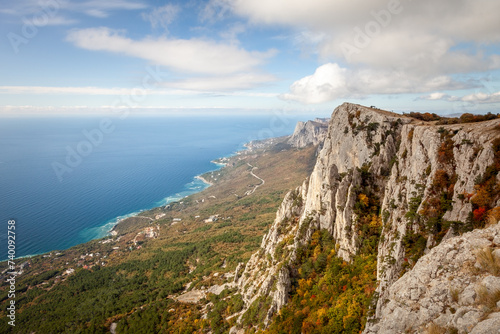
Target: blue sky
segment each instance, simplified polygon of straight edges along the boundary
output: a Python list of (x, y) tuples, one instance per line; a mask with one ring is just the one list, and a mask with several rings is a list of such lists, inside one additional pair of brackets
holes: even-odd
[(397, 111), (428, 111), (440, 113), (497, 112), (500, 104), (500, 2), (495, 0), (460, 1), (452, 0), (433, 1), (389, 0), (352, 1), (344, 0), (190, 0), (186, 1), (96, 0), (73, 1), (65, 0), (20, 0), (10, 2), (4, 1), (0, 6), (1, 53), (0, 92), (0, 115), (96, 114), (126, 108), (145, 113), (182, 113), (203, 112), (256, 113), (280, 110), (323, 116), (345, 100)]

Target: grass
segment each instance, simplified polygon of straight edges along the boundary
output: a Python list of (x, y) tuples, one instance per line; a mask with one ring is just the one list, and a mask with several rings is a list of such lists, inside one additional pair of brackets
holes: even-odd
[(450, 287), (450, 295), (453, 302), (457, 303), (459, 301), (460, 289), (456, 287)]
[(497, 302), (500, 301), (500, 290), (495, 290), (492, 292), (488, 291), (483, 285), (479, 285), (476, 289), (477, 297), (476, 302), (480, 305), (484, 305), (490, 309), (491, 310), (492, 310), (497, 307)]
[(500, 276), (500, 258), (493, 253), (493, 249), (491, 247), (487, 247), (476, 251), (476, 257), (481, 267), (486, 271), (495, 276)]
[(427, 327), (426, 332), (428, 334), (446, 334), (447, 332), (446, 328), (444, 328), (440, 326), (435, 324), (436, 323), (432, 323)]

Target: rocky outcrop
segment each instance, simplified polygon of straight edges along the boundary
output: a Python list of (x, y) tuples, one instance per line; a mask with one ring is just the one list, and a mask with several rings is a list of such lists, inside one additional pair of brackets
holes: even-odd
[(316, 119), (312, 121), (302, 122), (298, 122), (294, 132), (290, 138), (287, 143), (294, 147), (298, 148), (302, 148), (312, 144), (313, 145), (321, 145), (326, 137), (328, 128), (328, 123), (329, 119), (320, 118), (322, 119)]
[(368, 173), (382, 177), (372, 180), (369, 186), (377, 192), (382, 193), (385, 185), (383, 175), (387, 175), (392, 161), (397, 151), (397, 145), (400, 140), (400, 133), (404, 124), (411, 123), (411, 119), (393, 113), (378, 111), (358, 105), (346, 103), (337, 108), (332, 115), (328, 131), (328, 135), (309, 180), (308, 192), (304, 197), (304, 212), (300, 221), (301, 226), (307, 224), (311, 225), (302, 236), (298, 236), (296, 245), (303, 244), (308, 241), (311, 234), (318, 228), (327, 229), (333, 236), (338, 245), (338, 255), (346, 260), (350, 259), (351, 255), (356, 254), (358, 233), (357, 219), (353, 209), (358, 196), (357, 190), (365, 180), (363, 180), (364, 174)]
[[(465, 199), (465, 195), (475, 193), (475, 180), (483, 174), (488, 166), (493, 162), (493, 153), (490, 142), (500, 134), (492, 129), (499, 122), (495, 120), (478, 124), (462, 124), (443, 126), (424, 125), (419, 123), (403, 126), (401, 134), (402, 141), (386, 185), (381, 212), (384, 219), (384, 225), (378, 251), (377, 276), (379, 283), (377, 291), (379, 295), (375, 317), (379, 318), (387, 295), (386, 291), (400, 276), (403, 271), (409, 269), (415, 264), (412, 258), (419, 250), (409, 249), (408, 243), (418, 243), (416, 236), (428, 235), (422, 250), (425, 254), (440, 241), (435, 239), (439, 231), (428, 226), (433, 222), (420, 214), (427, 209), (430, 215), (450, 223), (450, 228), (444, 238), (452, 236), (466, 223), (472, 211), (472, 203)], [(439, 212), (440, 203), (436, 203), (436, 199), (441, 200), (444, 191), (435, 188), (447, 186), (446, 193), (450, 200), (446, 208), (443, 206)], [(427, 233), (420, 233), (427, 228)]]
[[(358, 227), (353, 208), (358, 196), (357, 189), (363, 182), (364, 172), (387, 175), (392, 160), (397, 151), (397, 144), (400, 140), (399, 135), (404, 124), (410, 123), (412, 119), (386, 112), (378, 111), (358, 105), (345, 104), (335, 109), (329, 124), (328, 133), (312, 174), (301, 186), (286, 195), (278, 211), (274, 222), (269, 231), (263, 238), (260, 251), (252, 256), (238, 282), (239, 290), (247, 306), (251, 307), (260, 296), (270, 296), (269, 303), (265, 307), (269, 309), (266, 321), (286, 303), (290, 286), (288, 263), (295, 259), (297, 249), (308, 242), (314, 231), (321, 228), (330, 231), (338, 244), (338, 254), (348, 261), (357, 250)], [(382, 180), (373, 180), (378, 192), (382, 192), (384, 184)]]
[[(494, 252), (500, 252), (500, 223), (483, 230), (477, 230), (444, 241), (419, 260), (413, 269), (405, 274), (387, 289), (386, 297), (383, 301), (378, 320), (368, 326), (366, 333), (383, 333), (387, 334), (412, 333), (424, 333), (432, 326), (439, 329), (453, 330), (458, 333), (497, 333), (500, 329), (500, 313), (492, 311), (497, 308), (495, 300), (489, 300), (495, 296), (500, 297), (500, 277), (489, 274), (491, 269), (487, 264), (480, 262), (480, 252)], [(495, 305), (487, 305), (493, 301)]]
[[(378, 250), (377, 277), (379, 283), (377, 293), (379, 297), (374, 314), (367, 325), (366, 333), (393, 333), (400, 333), (401, 325), (393, 325), (391, 321), (398, 322), (398, 314), (404, 314), (410, 326), (413, 318), (422, 316), (426, 321), (404, 329), (416, 332), (421, 331), (425, 323), (436, 320), (436, 326), (454, 324), (459, 331), (490, 326), (497, 320), (484, 319), (469, 308), (463, 309), (470, 317), (462, 325), (450, 308), (450, 317), (437, 319), (441, 314), (447, 314), (445, 305), (435, 307), (430, 301), (441, 298), (433, 293), (444, 293), (442, 288), (436, 289), (430, 288), (439, 285), (436, 272), (430, 272), (425, 286), (416, 281), (397, 281), (407, 277), (420, 277), (417, 272), (426, 261), (433, 260), (425, 266), (432, 267), (447, 258), (447, 244), (452, 244), (459, 249), (448, 262), (470, 263), (472, 252), (464, 241), (460, 244), (455, 236), (465, 231), (473, 209), (470, 197), (474, 194), (477, 181), (493, 162), (494, 154), (491, 143), (499, 134), (496, 128), (500, 120), (479, 123), (438, 126), (382, 110), (346, 103), (335, 109), (330, 120), (322, 148), (310, 177), (299, 187), (286, 195), (277, 213), (274, 223), (262, 240), (261, 249), (253, 255), (236, 281), (247, 308), (257, 307), (268, 309), (264, 326), (287, 301), (293, 269), (290, 265), (295, 260), (298, 249), (308, 244), (313, 233), (319, 229), (328, 230), (334, 239), (338, 256), (349, 262), (360, 249), (360, 218), (359, 203), (362, 192), (380, 200), (380, 218), (383, 224)], [(471, 274), (464, 271), (462, 277), (458, 273), (444, 276), (447, 281), (454, 274), (457, 278), (456, 284), (464, 287), (472, 284)], [(413, 304), (401, 304), (408, 296)], [(296, 126), (300, 133), (306, 124)], [(443, 251), (436, 247), (442, 242)], [(449, 273), (458, 269), (450, 266)], [(424, 253), (428, 255), (416, 262)]]
[[(267, 234), (263, 238), (260, 251), (254, 254), (247, 263), (242, 274), (236, 281), (238, 285), (238, 289), (242, 297), (248, 308), (253, 306), (258, 307), (263, 307), (255, 304), (260, 296), (269, 296), (267, 305), (267, 315), (263, 322), (266, 326), (273, 314), (277, 311), (287, 302), (288, 294), (290, 290), (290, 274), (282, 259), (283, 255), (286, 258), (293, 247), (293, 235), (298, 226), (296, 222), (302, 211), (302, 198), (307, 192), (307, 181), (303, 185), (288, 193), (285, 197), (277, 213), (275, 221)], [(239, 321), (244, 313), (243, 311)]]

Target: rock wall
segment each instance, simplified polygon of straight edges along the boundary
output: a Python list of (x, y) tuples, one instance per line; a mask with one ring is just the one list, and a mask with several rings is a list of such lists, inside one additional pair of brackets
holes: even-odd
[[(479, 124), (462, 124), (442, 126), (423, 125), (419, 123), (404, 125), (401, 134), (402, 141), (386, 187), (382, 205), (382, 214), (384, 218), (384, 225), (378, 252), (377, 277), (379, 284), (377, 291), (379, 295), (375, 318), (381, 317), (384, 302), (387, 297), (387, 290), (400, 276), (406, 265), (409, 269), (413, 264), (408, 257), (408, 249), (405, 249), (404, 240), (409, 233), (417, 233), (422, 231), (425, 222), (418, 215), (424, 208), (426, 202), (431, 204), (436, 195), (433, 185), (438, 176), (443, 174), (455, 177), (452, 181), (452, 201), (441, 220), (457, 222), (455, 225), (464, 225), (472, 208), (472, 204), (460, 196), (474, 193), (475, 179), (482, 175), (493, 160), (493, 152), (491, 148), (491, 141), (500, 134), (490, 128), (500, 122), (496, 120)], [(433, 233), (428, 235), (424, 253), (437, 244)], [(452, 236), (456, 233), (451, 227), (444, 239)], [(442, 158), (446, 150), (451, 150), (448, 159)], [(448, 148), (443, 148), (445, 140), (449, 140)], [(448, 133), (448, 138), (444, 139), (442, 135)]]
[(488, 270), (492, 269), (488, 265), (482, 264), (478, 260), (478, 252), (484, 251), (489, 252), (500, 261), (500, 223), (491, 227), (483, 230), (477, 230), (446, 240), (432, 250), (418, 261), (414, 268), (389, 287), (380, 309), (378, 319), (370, 324), (364, 333), (384, 333), (388, 334), (409, 333), (426, 333), (431, 325), (439, 329), (453, 330), (458, 333), (465, 333), (484, 334), (497, 333), (500, 329), (500, 313), (493, 309), (498, 305), (489, 305), (488, 297), (500, 293), (500, 277), (492, 275)]
[[(360, 187), (368, 188), (371, 193), (380, 200), (383, 227), (378, 249), (377, 277), (379, 282), (377, 293), (379, 297), (374, 316), (367, 325), (366, 333), (399, 333), (400, 328), (384, 324), (385, 319), (397, 319), (394, 305), (399, 305), (398, 297), (413, 292), (390, 290), (399, 285), (409, 290), (411, 286), (396, 282), (404, 272), (415, 273), (418, 265), (407, 259), (412, 250), (408, 249), (408, 238), (414, 235), (425, 235), (423, 251), (429, 254), (442, 240), (449, 242), (466, 222), (472, 210), (472, 204), (463, 197), (474, 192), (475, 181), (493, 161), (491, 142), (500, 135), (496, 127), (500, 119), (478, 124), (460, 124), (441, 127), (382, 110), (346, 103), (335, 109), (330, 120), (324, 143), (310, 177), (299, 187), (286, 195), (277, 213), (275, 221), (263, 239), (260, 250), (253, 255), (236, 281), (247, 307), (267, 308), (266, 326), (274, 314), (286, 303), (290, 289), (290, 262), (295, 260), (297, 250), (308, 243), (316, 229), (327, 229), (335, 239), (338, 256), (348, 261), (359, 251), (358, 218), (354, 210)], [(423, 210), (430, 211), (428, 221), (418, 215)], [(446, 204), (433, 205), (438, 197), (447, 199)], [(408, 312), (414, 315), (406, 317), (410, 323), (417, 313)], [(365, 175), (371, 175), (368, 185)], [(430, 315), (424, 319), (432, 320), (434, 316)], [(262, 296), (266, 296), (266, 302), (262, 303)], [(305, 130), (305, 125), (297, 126)]]
[(326, 137), (328, 128), (328, 123), (329, 119), (315, 119), (314, 121), (298, 122), (294, 131), (287, 143), (294, 147), (298, 148), (302, 148), (312, 144), (313, 145), (321, 145)]

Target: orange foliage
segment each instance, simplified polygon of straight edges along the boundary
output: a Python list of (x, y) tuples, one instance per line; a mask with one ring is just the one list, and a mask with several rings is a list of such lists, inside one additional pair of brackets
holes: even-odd
[(485, 207), (481, 207), (473, 211), (473, 214), (474, 220), (479, 221), (481, 221), (484, 216), (486, 212), (486, 208)]
[(358, 197), (361, 203), (366, 207), (369, 205), (369, 201), (368, 197), (364, 194), (361, 193)]
[(442, 163), (450, 163), (452, 162), (454, 158), (453, 149), (454, 143), (452, 139), (450, 138), (446, 138), (446, 139), (441, 145), (438, 151), (438, 161)]
[(480, 186), (476, 194), (471, 198), (471, 202), (479, 207), (486, 207), (491, 202), (491, 198), (489, 193), (485, 186)]
[(440, 169), (438, 170), (437, 170), (434, 177), (432, 186), (438, 190), (443, 190), (444, 188), (448, 188), (450, 180), (448, 173), (444, 170)]

